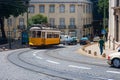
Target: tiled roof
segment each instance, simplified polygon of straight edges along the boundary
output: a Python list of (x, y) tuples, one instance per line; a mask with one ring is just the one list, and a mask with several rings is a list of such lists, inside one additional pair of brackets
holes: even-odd
[(64, 3), (71, 2), (76, 2), (74, 3), (81, 2), (92, 2), (89, 0), (30, 0), (30, 2), (34, 2), (37, 3), (35, 2), (47, 3), (51, 3), (64, 2)]

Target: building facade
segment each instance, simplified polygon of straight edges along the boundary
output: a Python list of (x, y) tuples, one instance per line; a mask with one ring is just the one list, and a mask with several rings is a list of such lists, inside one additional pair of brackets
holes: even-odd
[(120, 42), (120, 0), (109, 0), (109, 35), (108, 35), (111, 39), (115, 39), (116, 42)]
[(28, 7), (29, 12), (27, 17), (27, 13), (23, 14), (18, 17), (11, 17), (5, 21), (6, 25), (5, 26), (6, 33), (7, 35), (10, 30), (10, 36), (11, 34), (13, 38), (15, 38), (19, 37), (22, 30), (27, 28), (26, 27), (28, 18), (32, 17), (32, 16), (37, 14), (41, 14), (45, 16), (47, 16), (49, 25), (53, 25), (50, 27), (55, 27), (61, 30), (62, 34), (65, 34), (78, 37), (79, 38), (80, 38), (84, 35), (85, 36), (92, 35), (92, 25), (91, 25), (93, 20), (92, 11), (92, 4), (90, 0), (30, 0), (29, 5), (29, 9)]

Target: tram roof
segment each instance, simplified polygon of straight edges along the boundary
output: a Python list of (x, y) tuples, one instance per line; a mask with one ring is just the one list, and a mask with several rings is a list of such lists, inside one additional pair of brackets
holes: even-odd
[(34, 24), (30, 26), (32, 27), (28, 30), (32, 31), (37, 30), (43, 30), (41, 31), (46, 30), (47, 31), (48, 30), (53, 31), (57, 30), (55, 31), (61, 31), (56, 28), (53, 28), (47, 25), (41, 24)]
[(51, 32), (62, 32), (60, 30), (54, 29), (42, 29), (39, 27), (32, 27), (31, 26), (30, 31), (38, 31)]
[(30, 30), (41, 30), (41, 28), (39, 27), (31, 27)]

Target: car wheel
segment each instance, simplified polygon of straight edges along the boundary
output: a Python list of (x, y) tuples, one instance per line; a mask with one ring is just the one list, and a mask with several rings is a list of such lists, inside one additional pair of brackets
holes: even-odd
[(113, 66), (117, 68), (120, 67), (120, 59), (116, 59), (118, 58), (114, 59), (113, 58), (112, 64), (113, 62)]

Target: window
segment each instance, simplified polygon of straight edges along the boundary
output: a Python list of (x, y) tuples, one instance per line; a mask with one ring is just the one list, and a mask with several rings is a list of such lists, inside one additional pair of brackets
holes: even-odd
[(55, 5), (50, 5), (49, 10), (50, 13), (54, 13), (55, 11)]
[(65, 18), (60, 18), (60, 25), (65, 25)]
[(85, 24), (85, 18), (83, 18), (83, 24)]
[(60, 13), (64, 13), (65, 11), (65, 4), (64, 6), (63, 4), (59, 6), (59, 9)]
[(50, 20), (49, 21), (52, 26), (55, 25), (55, 19), (54, 18), (50, 18)]
[(28, 10), (29, 12), (30, 13), (34, 13), (34, 11), (35, 7), (33, 6), (29, 6)]
[(36, 31), (32, 31), (31, 34), (32, 34), (31, 37), (35, 38), (36, 36)]
[(41, 31), (37, 31), (37, 37), (41, 37)]
[(19, 24), (20, 26), (24, 25), (24, 18), (19, 18)]
[(40, 5), (39, 8), (40, 13), (44, 13), (45, 11), (45, 6), (44, 5)]
[(70, 18), (70, 25), (75, 25), (75, 18)]
[(90, 12), (89, 11), (89, 7), (90, 6), (86, 5), (86, 13)]
[(54, 33), (54, 38), (59, 38), (59, 33)]
[(52, 38), (52, 32), (47, 32), (47, 38)]
[(83, 13), (85, 13), (85, 9), (86, 9), (84, 4), (83, 7)]
[(10, 18), (8, 19), (7, 20), (8, 26), (12, 26), (12, 19)]
[(70, 5), (70, 13), (74, 13), (75, 11), (75, 5)]
[(119, 0), (116, 1), (116, 5), (118, 8), (119, 4)]

